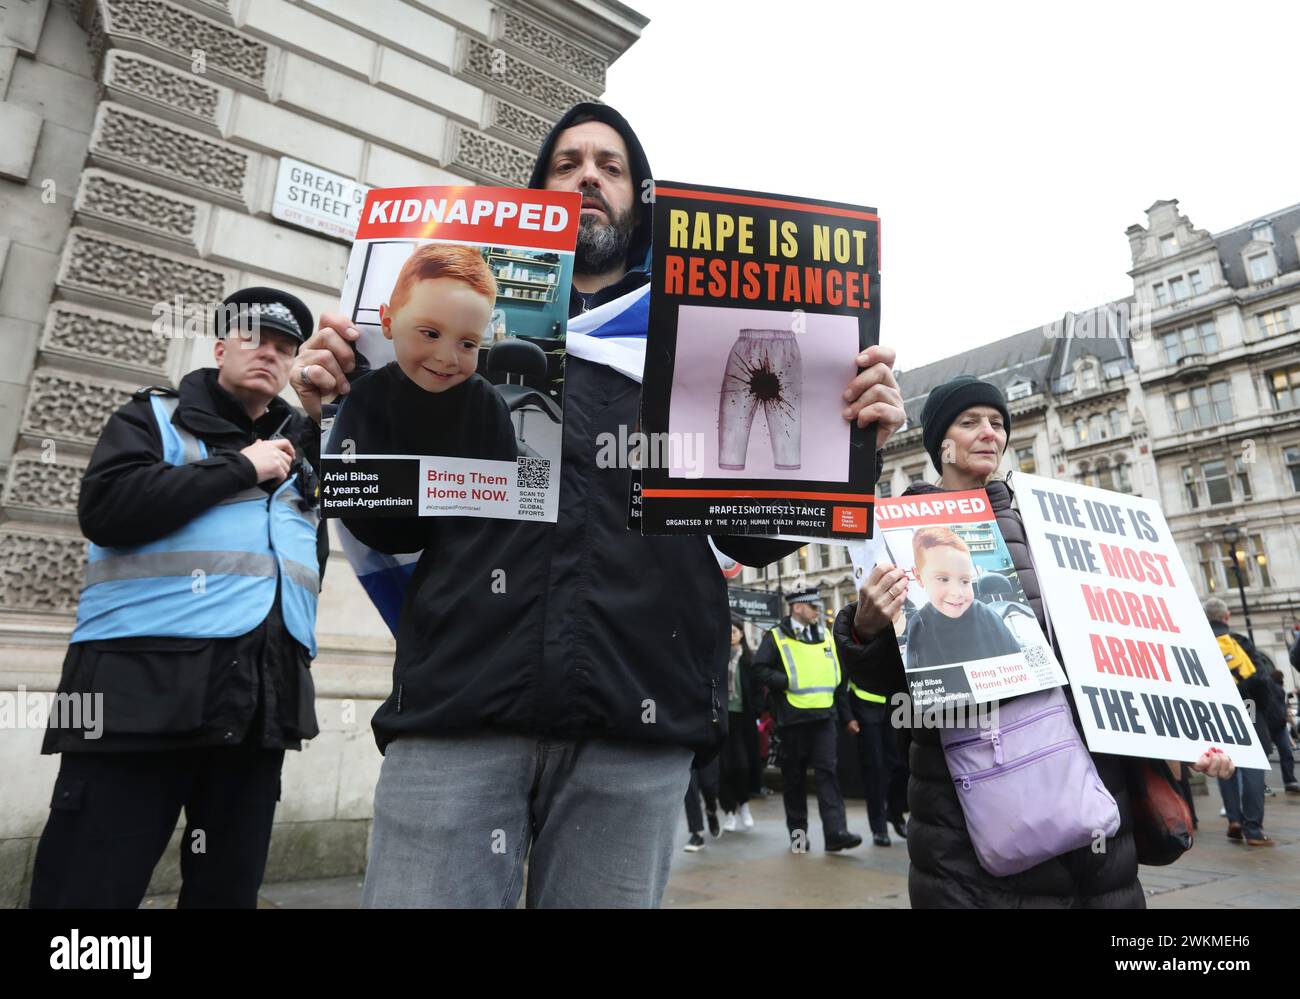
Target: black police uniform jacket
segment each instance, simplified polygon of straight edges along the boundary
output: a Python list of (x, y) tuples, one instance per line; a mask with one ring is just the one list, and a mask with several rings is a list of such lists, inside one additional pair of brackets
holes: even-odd
[[(102, 736), (88, 740), (83, 730), (50, 727), (43, 742), (42, 753), (156, 751), (218, 746), (295, 749), (318, 733), (308, 650), (285, 630), (278, 598), (261, 624), (242, 636), (221, 639), (144, 637), (71, 643), (64, 660), (59, 692), (103, 695)], [(217, 383), (217, 369), (198, 369), (182, 378), (174, 422), (207, 444), (209, 458), (177, 467), (163, 461), (163, 442), (146, 392), (140, 392), (108, 419), (82, 480), (77, 512), (83, 535), (101, 546), (127, 546), (151, 542), (169, 534), (235, 493), (258, 485), (254, 464), (239, 451), (259, 438), (268, 438), (289, 418), (280, 433), (294, 445), (297, 456), (317, 465), (320, 434), (312, 420), (277, 397), (258, 421), (251, 421), (241, 403)], [(323, 574), (329, 543), (322, 523), (317, 540), (318, 561)], [(279, 484), (264, 483), (261, 488), (271, 492)]]
[[(911, 729), (907, 843), (910, 858), (909, 893), (912, 908), (1145, 908), (1145, 897), (1138, 878), (1138, 863), (1132, 828), (1132, 812), (1127, 784), (1130, 761), (1124, 757), (1095, 753), (1091, 755), (1100, 777), (1117, 802), (1122, 823), (1114, 837), (1106, 840), (1104, 853), (1087, 847), (1060, 855), (1013, 876), (996, 878), (979, 866), (936, 728)], [(864, 645), (856, 640), (851, 627), (857, 603), (842, 608), (834, 625), (842, 666), (851, 679), (865, 689), (888, 694), (894, 707), (893, 694), (905, 690), (903, 664), (892, 628)], [(1024, 526), (1007, 483), (996, 481), (987, 484), (987, 494), (1023, 589), (1041, 627), (1046, 631), (1041, 594), (1029, 556)], [(943, 492), (929, 484), (915, 484), (904, 495)], [(1068, 687), (1064, 688), (1079, 727), (1079, 722)]]

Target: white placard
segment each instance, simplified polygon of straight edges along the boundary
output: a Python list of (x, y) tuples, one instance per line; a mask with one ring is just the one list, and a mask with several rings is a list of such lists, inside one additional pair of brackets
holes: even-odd
[(1089, 746), (1095, 752), (1193, 762), (1213, 746), (1228, 754), (1238, 766), (1267, 769), (1268, 763), (1162, 511), (1153, 500), (1021, 473), (1015, 475), (1016, 492), (1043, 597), (1051, 611), (1051, 617)]
[(271, 211), (273, 218), (341, 239), (352, 240), (356, 232), (362, 204), (370, 188), (351, 179), (293, 159), (281, 157)]

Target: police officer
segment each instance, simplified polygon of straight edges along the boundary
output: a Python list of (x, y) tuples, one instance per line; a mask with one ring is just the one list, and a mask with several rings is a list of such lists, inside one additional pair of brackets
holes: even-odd
[(138, 907), (183, 807), (187, 821), (181, 846), (179, 907), (255, 907), (266, 860), (284, 753), (318, 734), (309, 664), (315, 654), (315, 608), (328, 544), (316, 512), (319, 433), (311, 420), (281, 399), (298, 348), (314, 329), (311, 311), (294, 295), (268, 288), (248, 288), (229, 297), (215, 315), (215, 366), (186, 374), (178, 388), (142, 388), (108, 420), (82, 481), (78, 507), (80, 529), (90, 541), (84, 585), (58, 691), (78, 696), (84, 706), (77, 727), (49, 727), (41, 752), (63, 754), (47, 821), (35, 858), (31, 905), (37, 907)]
[(826, 850), (830, 852), (858, 847), (863, 839), (847, 830), (845, 808), (837, 776), (837, 735), (835, 695), (843, 680), (833, 639), (824, 625), (822, 600), (816, 588), (796, 590), (787, 596), (791, 613), (765, 635), (753, 660), (754, 675), (772, 693), (780, 741), (780, 756), (787, 823), (794, 852), (808, 851), (806, 772), (812, 766)]
[[(898, 749), (895, 734), (889, 723), (889, 712), (886, 695), (857, 686), (851, 679), (845, 687), (838, 689), (836, 697), (839, 720), (855, 738), (873, 843), (878, 846), (891, 846), (887, 823), (889, 817), (888, 792), (891, 776), (898, 767)], [(896, 829), (902, 835), (901, 822), (895, 822)]]

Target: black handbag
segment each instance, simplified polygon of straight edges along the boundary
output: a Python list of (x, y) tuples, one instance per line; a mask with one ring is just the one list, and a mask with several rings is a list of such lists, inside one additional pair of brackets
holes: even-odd
[(1164, 760), (1134, 760), (1129, 769), (1128, 779), (1133, 815), (1134, 837), (1139, 863), (1151, 866), (1163, 866), (1173, 863), (1192, 847), (1194, 840), (1192, 815), (1179, 782), (1175, 781), (1168, 765)]

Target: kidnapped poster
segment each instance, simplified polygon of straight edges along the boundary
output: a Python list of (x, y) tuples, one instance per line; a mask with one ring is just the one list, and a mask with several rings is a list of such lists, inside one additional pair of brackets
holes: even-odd
[(367, 194), (341, 297), (341, 308), (359, 330), (351, 389), (323, 425), (322, 510), (326, 516), (372, 517), (457, 516), (553, 521), (557, 516), (562, 433), (564, 339), (581, 198), (576, 193), (477, 187), (421, 187), (373, 190)]
[(641, 528), (644, 534), (748, 534), (860, 539), (871, 534), (874, 480), (875, 426), (861, 429), (844, 418), (843, 393), (858, 370), (855, 359), (860, 351), (878, 342), (880, 313), (880, 229), (875, 209), (838, 203), (661, 181), (655, 187), (653, 269), (641, 419), (649, 450), (641, 472)]

